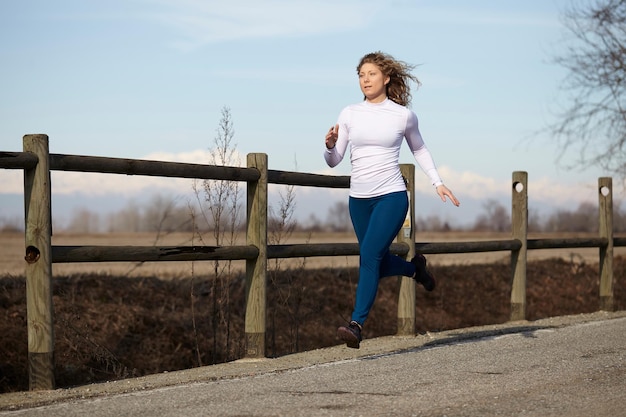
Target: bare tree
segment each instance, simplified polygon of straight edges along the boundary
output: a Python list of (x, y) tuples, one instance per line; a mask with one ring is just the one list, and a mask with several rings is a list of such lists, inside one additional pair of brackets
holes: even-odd
[(159, 195), (153, 195), (143, 213), (142, 220), (142, 230), (157, 233), (155, 244), (164, 235), (179, 231), (188, 231), (191, 223), (188, 214), (187, 207), (177, 205), (176, 198), (157, 194)]
[(332, 230), (339, 232), (343, 232), (351, 230), (352, 225), (350, 220), (349, 207), (347, 203), (343, 201), (338, 201), (332, 206), (328, 210), (327, 223)]
[(415, 222), (415, 227), (417, 231), (426, 232), (438, 232), (451, 230), (449, 224), (441, 219), (438, 215), (429, 215), (426, 217), (416, 217)]
[[(205, 222), (213, 227), (213, 235), (215, 246), (233, 246), (236, 242), (236, 234), (239, 225), (241, 209), (239, 183), (235, 181), (209, 180), (203, 180), (200, 187), (196, 181), (193, 186), (199, 205), (199, 211)], [(218, 334), (221, 324), (224, 328), (225, 340), (224, 352), (227, 358), (231, 357), (230, 335), (231, 311), (229, 285), (232, 274), (232, 261), (221, 262), (215, 259), (214, 264), (215, 277), (211, 288), (213, 345), (213, 352), (212, 363), (217, 362), (218, 342)], [(214, 146), (210, 151), (210, 164), (218, 166), (239, 166), (240, 162), (234, 141), (234, 129), (229, 107), (223, 107), (221, 111), (221, 117), (214, 142)], [(204, 242), (203, 236), (199, 234), (199, 239)]]
[(139, 232), (141, 229), (141, 219), (142, 217), (140, 208), (135, 201), (131, 200), (126, 204), (125, 208), (108, 216), (108, 232), (115, 232), (123, 231), (127, 232)]
[(311, 232), (319, 232), (323, 230), (323, 228), (322, 221), (314, 214), (316, 213), (311, 213), (308, 218), (304, 223), (303, 230), (307, 230)]
[(537, 212), (529, 211), (528, 216), (528, 231), (531, 232), (540, 232), (544, 230), (544, 229), (541, 217)]
[(511, 229), (511, 219), (507, 208), (497, 201), (489, 198), (483, 205), (485, 212), (484, 214), (478, 216), (475, 222), (473, 229), (479, 231), (490, 231), (503, 232)]
[(590, 166), (598, 166), (612, 173), (620, 175), (626, 174), (626, 76), (626, 0), (590, 0), (586, 3), (575, 2), (563, 12), (563, 23), (572, 42), (566, 46), (564, 53), (555, 58), (555, 63), (565, 68), (569, 72), (563, 81), (562, 90), (566, 93), (567, 103), (557, 116), (557, 121), (547, 127), (558, 142), (560, 150), (558, 160), (571, 151), (579, 152), (578, 159), (568, 168), (586, 168)]
[(546, 231), (551, 232), (598, 232), (598, 206), (588, 202), (584, 202), (579, 205), (576, 211), (560, 210), (557, 211), (551, 215), (546, 224)]
[(99, 226), (100, 222), (98, 214), (93, 212), (86, 208), (80, 208), (73, 211), (70, 221), (66, 229), (66, 231), (74, 233), (82, 233), (86, 234), (99, 232)]
[(620, 233), (624, 233), (626, 230), (626, 214), (622, 207), (617, 206), (614, 208), (613, 219), (614, 232)]
[[(202, 207), (209, 211), (209, 222), (213, 227), (213, 235), (216, 245), (222, 245), (226, 243), (233, 244), (236, 238), (235, 234), (240, 217), (241, 206), (239, 202), (240, 196), (239, 183), (235, 181), (205, 180), (201, 184), (204, 192), (204, 203)], [(209, 163), (218, 166), (239, 166), (240, 162), (234, 139), (234, 128), (229, 107), (223, 107), (221, 111), (222, 116), (220, 120), (215, 139), (214, 146), (211, 150)]]

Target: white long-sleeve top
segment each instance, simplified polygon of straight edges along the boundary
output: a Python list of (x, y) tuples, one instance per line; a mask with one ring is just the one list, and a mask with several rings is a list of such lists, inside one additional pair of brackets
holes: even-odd
[(357, 198), (369, 198), (399, 191), (405, 191), (406, 187), (399, 168), (399, 156), (402, 143), (405, 138), (418, 164), (430, 179), (434, 186), (442, 185), (442, 181), (439, 175), (432, 157), (423, 140), (418, 127), (418, 119), (413, 111), (386, 98), (382, 103), (372, 103), (365, 101), (348, 106), (341, 111), (338, 119), (339, 131), (335, 147), (325, 150), (324, 157), (329, 167), (334, 167), (341, 162), (349, 143), (351, 166), (350, 196)]

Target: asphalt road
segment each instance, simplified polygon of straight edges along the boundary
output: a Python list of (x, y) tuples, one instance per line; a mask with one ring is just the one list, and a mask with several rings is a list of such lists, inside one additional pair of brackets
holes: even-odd
[(390, 337), (366, 340), (359, 351), (340, 346), (273, 359), (243, 361), (136, 379), (61, 390), (0, 395), (0, 416), (90, 417), (109, 416), (462, 416), (626, 416), (626, 313), (600, 313), (529, 322), (522, 322), (407, 337)]

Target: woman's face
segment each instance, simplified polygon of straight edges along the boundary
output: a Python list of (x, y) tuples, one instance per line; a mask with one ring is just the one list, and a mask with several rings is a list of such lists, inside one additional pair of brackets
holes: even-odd
[(386, 85), (389, 81), (389, 77), (384, 75), (378, 66), (372, 63), (364, 63), (361, 67), (358, 75), (360, 87), (367, 101), (376, 103), (384, 101), (386, 98)]

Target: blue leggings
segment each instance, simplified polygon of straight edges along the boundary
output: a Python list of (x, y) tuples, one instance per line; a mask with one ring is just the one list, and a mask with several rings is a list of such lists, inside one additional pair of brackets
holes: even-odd
[(409, 206), (407, 193), (403, 191), (372, 198), (349, 198), (349, 210), (352, 222), (359, 244), (360, 251), (359, 278), (354, 309), (351, 318), (362, 326), (375, 300), (380, 278), (391, 276), (413, 276), (415, 272), (415, 266), (400, 257), (390, 253), (389, 248), (402, 227)]

